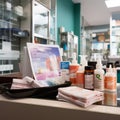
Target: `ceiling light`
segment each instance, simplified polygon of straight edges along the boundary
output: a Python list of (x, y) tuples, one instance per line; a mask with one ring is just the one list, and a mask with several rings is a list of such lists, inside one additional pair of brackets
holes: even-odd
[(120, 6), (120, 0), (105, 0), (106, 5), (108, 8), (112, 7), (116, 7)]

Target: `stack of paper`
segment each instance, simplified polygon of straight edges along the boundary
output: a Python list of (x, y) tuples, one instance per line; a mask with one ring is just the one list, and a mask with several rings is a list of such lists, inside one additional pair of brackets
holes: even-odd
[(103, 92), (96, 91), (84, 89), (76, 86), (68, 86), (70, 87), (58, 88), (58, 94), (57, 96), (58, 100), (61, 100), (73, 103), (79, 105), (83, 107), (86, 107), (96, 102), (102, 101), (104, 99), (104, 95)]

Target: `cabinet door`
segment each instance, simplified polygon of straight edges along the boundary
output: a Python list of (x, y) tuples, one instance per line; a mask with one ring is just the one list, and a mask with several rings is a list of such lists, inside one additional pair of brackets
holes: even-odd
[(111, 17), (110, 23), (111, 29), (111, 37), (110, 35), (111, 39), (111, 42), (110, 47), (111, 45), (110, 50), (111, 56), (118, 56), (116, 57), (120, 56), (120, 13), (113, 13)]
[(23, 32), (24, 33), (20, 28), (21, 17), (22, 19), (23, 17), (23, 8), (20, 2), (20, 0), (0, 0), (0, 74), (15, 72), (17, 72), (19, 71), (20, 53), (20, 40), (23, 36)]
[(33, 42), (35, 42), (47, 44), (48, 39), (49, 35), (49, 17), (50, 11), (40, 3), (36, 1), (33, 1)]

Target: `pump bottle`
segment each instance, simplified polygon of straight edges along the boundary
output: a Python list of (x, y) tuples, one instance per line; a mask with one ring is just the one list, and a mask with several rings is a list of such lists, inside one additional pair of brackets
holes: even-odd
[(73, 53), (73, 58), (72, 62), (69, 67), (70, 79), (70, 80), (72, 84), (76, 84), (76, 72), (77, 72), (79, 68), (79, 64), (77, 62), (76, 57), (76, 53)]
[(85, 55), (78, 55), (81, 57), (81, 61), (80, 66), (76, 74), (76, 82), (77, 86), (81, 86), (79, 87), (84, 88), (84, 80), (85, 80), (84, 76), (85, 66), (87, 66), (87, 61), (85, 57)]
[(99, 58), (96, 65), (96, 69), (94, 71), (94, 89), (100, 91), (104, 91), (104, 75), (105, 73), (103, 69), (102, 68), (102, 64), (100, 59)]

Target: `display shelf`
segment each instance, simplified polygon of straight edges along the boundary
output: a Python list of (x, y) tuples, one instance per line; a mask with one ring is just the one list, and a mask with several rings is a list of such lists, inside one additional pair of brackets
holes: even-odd
[(11, 72), (18, 72), (19, 70), (19, 64), (18, 64), (20, 60), (20, 42), (21, 38), (25, 38), (27, 36), (23, 36), (25, 35), (25, 31), (23, 30), (21, 30), (21, 21), (25, 20), (26, 16), (24, 15), (23, 10), (24, 9), (21, 3), (21, 0), (1, 0), (0, 3), (0, 61), (3, 61), (0, 64), (0, 65), (4, 65), (4, 64), (7, 59), (9, 65), (10, 62), (13, 66), (13, 70), (11, 71), (5, 70), (1, 73), (0, 71), (0, 74)]
[(77, 36), (70, 32), (61, 32), (60, 35), (60, 46), (63, 50), (63, 58), (65, 58), (65, 60), (69, 60), (69, 59), (73, 58), (73, 53), (76, 53), (76, 56), (78, 56), (78, 36)]

